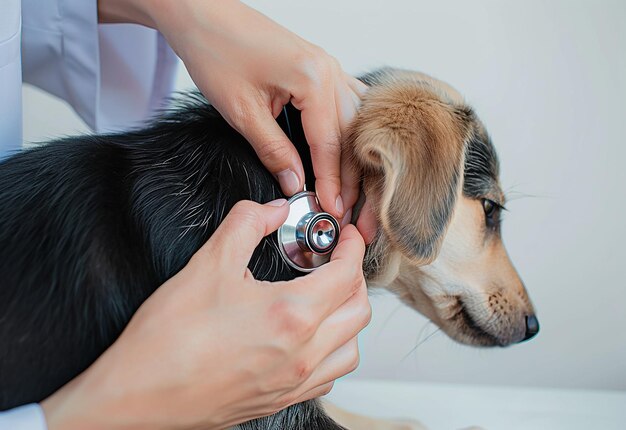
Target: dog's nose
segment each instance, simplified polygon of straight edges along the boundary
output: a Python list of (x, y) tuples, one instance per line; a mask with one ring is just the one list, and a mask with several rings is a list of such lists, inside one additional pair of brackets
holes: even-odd
[(525, 320), (526, 324), (526, 331), (525, 336), (522, 341), (525, 341), (530, 339), (537, 335), (539, 331), (539, 324), (538, 320), (535, 315), (528, 315)]

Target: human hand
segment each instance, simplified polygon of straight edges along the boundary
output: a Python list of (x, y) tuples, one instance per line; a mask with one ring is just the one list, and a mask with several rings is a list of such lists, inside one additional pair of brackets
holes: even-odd
[[(228, 122), (250, 142), (263, 164), (278, 180), (284, 193), (289, 196), (303, 189), (304, 173), (301, 161), (294, 147), (275, 120), (285, 104), (290, 102), (302, 112), (302, 123), (310, 149), (316, 181), (316, 191), (322, 208), (346, 224), (350, 220), (352, 208), (359, 197), (359, 176), (341, 154), (341, 137), (354, 116), (366, 86), (343, 71), (337, 60), (318, 47), (306, 41), (239, 1), (227, 0), (219, 1), (99, 0), (101, 19), (115, 22), (131, 20), (159, 29), (183, 61), (196, 85)], [(372, 241), (376, 225), (374, 216), (368, 211), (364, 211), (358, 227), (368, 243)]]
[(364, 241), (352, 225), (344, 229), (330, 262), (308, 275), (288, 282), (263, 282), (255, 280), (247, 268), (252, 253), (262, 237), (277, 229), (287, 218), (288, 206), (283, 199), (263, 205), (250, 202), (239, 202), (210, 239), (191, 259), (184, 269), (158, 289), (139, 309), (117, 341), (85, 372), (42, 403), (50, 430), (140, 428), (183, 429), (202, 428), (222, 428), (275, 412), (292, 404), (327, 394), (335, 379), (353, 370), (358, 365), (357, 333), (368, 323), (371, 313), (361, 268), (364, 251)]

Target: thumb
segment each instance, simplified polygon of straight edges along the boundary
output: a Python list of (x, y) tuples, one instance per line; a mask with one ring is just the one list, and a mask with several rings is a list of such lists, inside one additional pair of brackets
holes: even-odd
[(251, 256), (261, 239), (276, 230), (287, 218), (289, 211), (289, 206), (285, 199), (278, 199), (262, 205), (251, 201), (240, 201), (234, 205), (219, 227), (204, 246), (197, 253), (199, 263), (205, 265), (210, 264), (214, 267), (218, 267), (232, 273), (244, 275)]
[(263, 165), (274, 175), (279, 182), (282, 190), (288, 197), (303, 189), (304, 175), (301, 161), (296, 149), (280, 127), (266, 106), (260, 105), (251, 107), (241, 124), (233, 124), (252, 146)]

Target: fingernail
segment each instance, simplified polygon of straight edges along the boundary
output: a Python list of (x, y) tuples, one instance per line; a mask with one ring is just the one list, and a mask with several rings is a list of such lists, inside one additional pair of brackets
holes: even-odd
[(280, 198), (266, 203), (266, 205), (271, 206), (278, 207), (282, 206), (287, 203), (287, 200), (283, 198)]
[(287, 169), (278, 173), (277, 177), (282, 189), (286, 194), (290, 196), (294, 194), (299, 190), (300, 186), (300, 182), (298, 177), (291, 169)]
[(340, 224), (342, 228), (346, 226), (346, 225), (350, 223), (352, 215), (352, 208), (351, 208), (347, 210), (344, 216), (341, 221), (341, 224)]
[(343, 205), (343, 201), (340, 195), (339, 195), (336, 200), (336, 209), (339, 214), (343, 214), (344, 207)]

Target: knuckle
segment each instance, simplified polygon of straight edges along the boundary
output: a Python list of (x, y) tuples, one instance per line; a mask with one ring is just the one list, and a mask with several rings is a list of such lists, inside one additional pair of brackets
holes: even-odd
[(316, 46), (312, 46), (307, 49), (302, 51), (301, 52), (296, 59), (301, 78), (303, 78), (303, 85), (307, 86), (311, 89), (317, 89), (329, 80), (333, 66), (329, 55), (321, 48)]
[(355, 345), (351, 359), (348, 366), (348, 373), (350, 373), (357, 369), (360, 363), (360, 355), (358, 350), (358, 346)]
[(326, 385), (322, 391), (322, 394), (320, 395), (325, 395), (329, 394), (332, 390), (334, 386), (334, 381), (332, 381)]
[(357, 293), (362, 284), (358, 271), (352, 264), (346, 264), (342, 261), (338, 261), (339, 264), (336, 265), (334, 272), (336, 276), (333, 282), (336, 282), (337, 287), (351, 296)]
[(297, 362), (296, 363), (293, 370), (292, 385), (294, 388), (301, 385), (303, 383), (312, 375), (314, 368), (313, 364), (308, 360), (304, 359)]
[(251, 107), (248, 99), (242, 96), (235, 95), (232, 99), (230, 103), (228, 115), (230, 121), (234, 127), (240, 130), (245, 130), (247, 125), (251, 119)]
[(361, 330), (367, 326), (370, 322), (372, 317), (372, 310), (371, 305), (368, 299), (366, 291), (356, 293), (359, 295), (355, 304), (356, 310), (355, 324), (358, 325), (358, 329)]
[(251, 201), (247, 200), (240, 200), (234, 205), (230, 213), (242, 215), (240, 214), (246, 214), (254, 210), (255, 206), (255, 203)]
[(297, 306), (287, 300), (279, 300), (271, 306), (270, 311), (276, 321), (279, 336), (288, 339), (286, 341), (298, 343), (304, 340), (311, 338), (317, 328), (313, 318), (310, 317), (309, 313), (297, 308)]
[(283, 139), (268, 139), (263, 142), (256, 145), (257, 152), (260, 158), (261, 158), (267, 162), (276, 163), (283, 163), (286, 161), (290, 161), (293, 150), (291, 143)]
[[(313, 157), (326, 155), (328, 153), (336, 154), (338, 155), (337, 159), (339, 162), (339, 157), (342, 149), (340, 132), (338, 129), (332, 128), (326, 132), (323, 136), (323, 140), (321, 141), (321, 145), (311, 145), (310, 149)], [(339, 175), (339, 169), (334, 173), (338, 177)], [(338, 161), (337, 166), (339, 168), (339, 163)]]
[(345, 267), (346, 273), (345, 271), (347, 281), (346, 283), (349, 287), (354, 295), (356, 293), (363, 287), (364, 280), (363, 276), (362, 269), (359, 265), (353, 264), (348, 264), (346, 268)]
[(258, 205), (251, 201), (238, 201), (233, 207), (231, 211), (231, 216), (236, 219), (237, 223), (242, 223), (246, 225), (253, 226), (258, 226), (263, 224), (263, 220), (261, 216), (257, 210)]
[(354, 279), (351, 284), (351, 292), (353, 295), (358, 294), (358, 293), (362, 286), (362, 282), (361, 280), (357, 278), (358, 279)]
[(365, 300), (365, 302), (363, 308), (362, 321), (363, 327), (367, 326), (371, 322), (372, 316), (372, 308), (370, 303), (369, 300)]
[(265, 228), (266, 222), (259, 209), (260, 205), (251, 201), (240, 201), (234, 205), (225, 221), (220, 228), (225, 228), (229, 229), (229, 234), (227, 239), (230, 243), (243, 244), (250, 242), (252, 239), (257, 240), (261, 238), (259, 232), (265, 232)]

